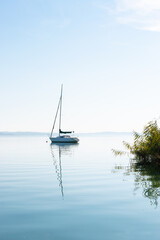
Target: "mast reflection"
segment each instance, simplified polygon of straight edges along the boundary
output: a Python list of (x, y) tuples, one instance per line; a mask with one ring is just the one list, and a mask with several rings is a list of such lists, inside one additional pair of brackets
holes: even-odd
[(59, 183), (60, 190), (61, 192), (62, 198), (64, 198), (63, 178), (62, 171), (62, 157), (65, 156), (72, 156), (75, 148), (76, 147), (78, 146), (78, 142), (77, 144), (73, 143), (51, 143), (50, 145), (51, 153), (53, 161), (53, 166), (54, 164), (56, 175), (57, 175), (57, 179)]

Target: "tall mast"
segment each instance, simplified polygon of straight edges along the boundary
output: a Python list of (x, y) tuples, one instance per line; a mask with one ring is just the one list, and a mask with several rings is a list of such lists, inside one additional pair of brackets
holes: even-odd
[(60, 104), (60, 111), (59, 124), (59, 135), (60, 137), (61, 125), (61, 118), (62, 104), (62, 97), (63, 87), (63, 83), (61, 86), (61, 91)]

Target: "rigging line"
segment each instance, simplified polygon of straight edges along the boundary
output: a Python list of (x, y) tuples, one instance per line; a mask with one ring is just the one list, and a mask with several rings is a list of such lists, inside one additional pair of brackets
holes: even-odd
[(60, 98), (57, 109), (56, 114), (53, 125), (50, 136), (51, 139), (53, 132), (54, 128), (57, 116), (60, 104), (61, 98)]

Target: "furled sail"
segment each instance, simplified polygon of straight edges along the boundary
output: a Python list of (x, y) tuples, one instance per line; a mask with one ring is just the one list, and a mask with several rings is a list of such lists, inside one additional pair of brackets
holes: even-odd
[(74, 132), (72, 131), (63, 131), (60, 129), (59, 128), (59, 133), (65, 134), (69, 134)]

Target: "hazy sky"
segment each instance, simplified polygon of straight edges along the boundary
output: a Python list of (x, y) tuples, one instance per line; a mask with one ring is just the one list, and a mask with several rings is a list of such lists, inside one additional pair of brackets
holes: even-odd
[(78, 132), (121, 131), (140, 131), (147, 122), (160, 116), (160, 0), (13, 0), (0, 1), (0, 127), (0, 131), (50, 131), (59, 99), (61, 82), (64, 86), (62, 124), (62, 130), (74, 130)]

